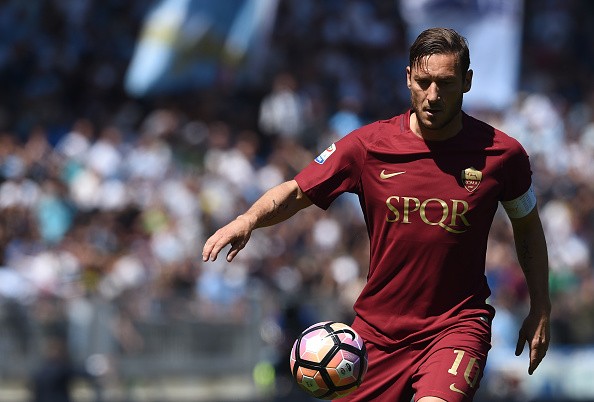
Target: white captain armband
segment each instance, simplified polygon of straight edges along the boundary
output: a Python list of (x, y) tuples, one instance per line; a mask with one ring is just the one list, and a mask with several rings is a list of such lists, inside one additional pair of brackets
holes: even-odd
[(508, 201), (501, 201), (501, 203), (510, 218), (515, 218), (513, 219), (521, 218), (529, 214), (533, 209), (536, 205), (536, 196), (532, 184), (527, 192), (515, 199)]

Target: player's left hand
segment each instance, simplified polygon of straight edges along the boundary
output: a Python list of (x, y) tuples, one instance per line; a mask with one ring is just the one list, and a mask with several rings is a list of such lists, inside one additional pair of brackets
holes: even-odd
[(531, 376), (545, 356), (550, 342), (550, 332), (549, 313), (536, 313), (531, 311), (525, 319), (519, 332), (518, 340), (515, 353), (518, 357), (523, 351), (525, 342), (529, 344), (530, 360), (528, 372)]

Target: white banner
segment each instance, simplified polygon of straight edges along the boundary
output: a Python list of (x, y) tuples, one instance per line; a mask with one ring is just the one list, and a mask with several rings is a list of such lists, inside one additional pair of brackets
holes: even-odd
[(472, 90), (464, 96), (464, 109), (490, 109), (501, 110), (511, 105), (514, 101), (517, 93), (521, 59), (523, 0), (399, 0), (400, 10), (407, 27), (409, 46), (421, 31), (431, 27), (445, 27), (454, 29), (467, 38), (470, 50), (471, 68), (474, 72)]

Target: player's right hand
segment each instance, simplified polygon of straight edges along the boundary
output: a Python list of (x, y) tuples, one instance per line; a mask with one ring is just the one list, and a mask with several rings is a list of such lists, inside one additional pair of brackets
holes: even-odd
[(250, 238), (253, 227), (249, 220), (245, 216), (241, 215), (225, 226), (217, 230), (206, 242), (203, 248), (202, 255), (203, 262), (211, 261), (215, 261), (220, 251), (229, 244), (231, 247), (226, 258), (228, 262), (232, 261), (240, 250), (244, 248)]

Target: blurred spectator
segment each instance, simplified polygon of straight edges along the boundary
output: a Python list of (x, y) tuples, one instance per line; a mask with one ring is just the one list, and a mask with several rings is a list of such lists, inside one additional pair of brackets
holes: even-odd
[(329, 124), (330, 129), (337, 138), (338, 139), (343, 137), (352, 131), (362, 126), (364, 122), (359, 115), (361, 107), (360, 101), (354, 97), (344, 97), (339, 104), (339, 109), (330, 117)]
[(274, 138), (279, 137), (283, 139), (290, 139), (298, 142), (303, 131), (308, 123), (309, 117), (309, 110), (308, 99), (299, 94), (296, 79), (291, 73), (280, 73), (274, 78), (271, 92), (264, 97), (260, 106), (259, 119), (259, 126), (262, 131)]
[(101, 396), (97, 380), (87, 371), (83, 368), (78, 367), (69, 360), (67, 349), (67, 345), (66, 341), (58, 336), (54, 335), (46, 340), (43, 346), (43, 357), (39, 366), (32, 375), (31, 381), (32, 397), (31, 402), (70, 402), (74, 400), (71, 395), (73, 383), (78, 379), (86, 379), (92, 386), (95, 392), (94, 399), (95, 402), (100, 402)]

